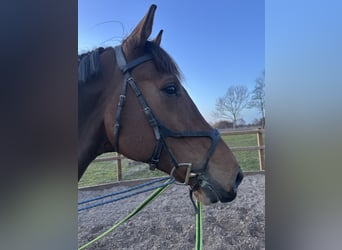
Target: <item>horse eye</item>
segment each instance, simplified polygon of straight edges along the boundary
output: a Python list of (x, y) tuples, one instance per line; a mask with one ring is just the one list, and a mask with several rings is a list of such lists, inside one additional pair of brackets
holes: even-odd
[(162, 89), (162, 91), (168, 95), (169, 96), (178, 96), (179, 94), (178, 88), (176, 84), (171, 84), (167, 86)]

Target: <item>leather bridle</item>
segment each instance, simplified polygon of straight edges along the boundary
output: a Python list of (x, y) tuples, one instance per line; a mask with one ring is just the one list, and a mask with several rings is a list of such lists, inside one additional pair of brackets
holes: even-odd
[[(120, 118), (125, 102), (128, 84), (129, 85), (138, 99), (153, 130), (156, 142), (152, 155), (149, 161), (150, 169), (153, 170), (158, 167), (159, 160), (163, 149), (167, 152), (174, 166), (169, 175), (172, 176), (176, 170), (183, 166), (187, 167), (186, 176), (183, 184), (188, 184), (189, 178), (195, 176), (205, 173), (208, 167), (208, 163), (215, 150), (220, 138), (220, 133), (215, 129), (208, 131), (174, 131), (166, 127), (158, 120), (149, 106), (131, 74), (131, 71), (137, 66), (145, 62), (153, 59), (153, 55), (146, 54), (128, 63), (127, 62), (121, 46), (115, 47), (116, 60), (124, 76), (123, 85), (117, 108), (115, 125), (114, 126), (114, 151), (119, 152), (119, 146)], [(208, 150), (206, 160), (201, 169), (191, 169), (192, 163), (178, 163), (174, 155), (166, 141), (168, 137), (176, 138), (193, 137), (209, 137), (211, 140), (211, 145)]]

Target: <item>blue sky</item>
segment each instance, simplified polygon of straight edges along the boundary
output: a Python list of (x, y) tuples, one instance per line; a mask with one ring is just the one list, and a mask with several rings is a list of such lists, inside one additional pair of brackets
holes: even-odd
[[(187, 1), (179, 0), (169, 1), (107, 0), (98, 1), (92, 0), (79, 0), (78, 5), (78, 52), (84, 52), (100, 46), (114, 46), (120, 44), (123, 38), (129, 34), (144, 15), (152, 3), (157, 4), (157, 9), (151, 38), (155, 37), (160, 29), (164, 30), (161, 46), (173, 57), (186, 77), (183, 84), (205, 118), (209, 121), (216, 121), (211, 115), (215, 109), (216, 99), (224, 94), (230, 85), (244, 85), (252, 91), (256, 78), (260, 76), (265, 67), (265, 12), (264, 0), (223, 0), (211, 1), (207, 0), (199, 1), (191, 0)], [(243, 117), (247, 123), (261, 116), (255, 109), (243, 111)]]

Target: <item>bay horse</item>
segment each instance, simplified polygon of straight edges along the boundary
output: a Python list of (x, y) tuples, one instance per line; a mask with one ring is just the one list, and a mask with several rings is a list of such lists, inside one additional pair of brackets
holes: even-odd
[(243, 175), (236, 159), (227, 145), (223, 142), (218, 131), (213, 129), (202, 116), (181, 83), (182, 78), (179, 68), (171, 57), (165, 50), (160, 47), (163, 31), (162, 29), (154, 40), (148, 40), (152, 30), (156, 5), (152, 5), (145, 16), (138, 24), (129, 36), (118, 47), (99, 48), (79, 56), (78, 61), (79, 66), (78, 93), (78, 128), (79, 144), (78, 167), (78, 179), (80, 179), (90, 163), (99, 155), (106, 152), (118, 152), (133, 160), (149, 163), (152, 170), (156, 168), (169, 174), (190, 187), (197, 200), (205, 204), (232, 201), (236, 196), (238, 186), (242, 180)]

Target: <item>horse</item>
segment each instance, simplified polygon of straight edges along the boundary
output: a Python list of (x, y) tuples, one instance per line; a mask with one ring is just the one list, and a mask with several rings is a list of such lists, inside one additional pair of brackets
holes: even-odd
[(223, 141), (218, 131), (212, 128), (202, 116), (194, 103), (181, 83), (182, 79), (182, 73), (170, 55), (160, 46), (163, 30), (152, 40), (148, 40), (151, 34), (156, 5), (151, 5), (147, 13), (121, 45), (115, 47), (99, 48), (78, 56), (78, 143), (79, 147), (78, 162), (78, 179), (80, 179), (90, 163), (100, 154), (108, 152), (117, 152), (133, 160), (148, 163), (151, 170), (157, 168), (173, 177), (178, 181), (189, 186), (191, 191), (199, 202), (206, 205), (218, 202), (229, 202), (235, 199), (237, 193), (237, 189), (243, 178), (243, 174), (237, 161), (229, 148)]

